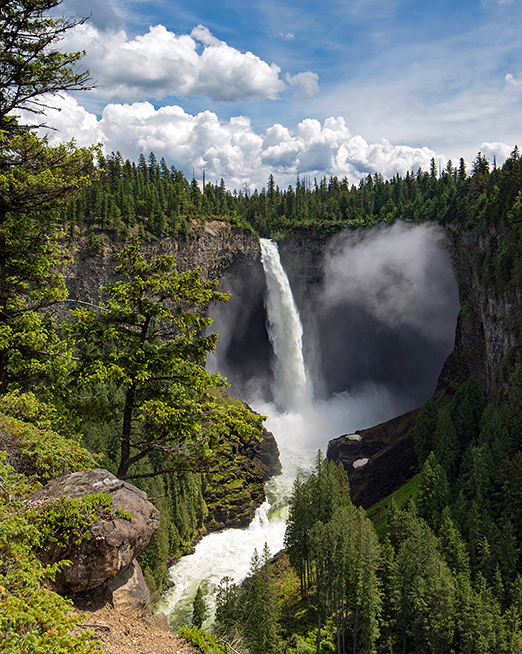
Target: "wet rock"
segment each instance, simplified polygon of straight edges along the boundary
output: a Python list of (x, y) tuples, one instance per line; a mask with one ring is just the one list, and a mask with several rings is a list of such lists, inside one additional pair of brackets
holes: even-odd
[(275, 438), (272, 433), (268, 431), (263, 426), (262, 435), (262, 440), (253, 444), (247, 452), (247, 456), (262, 469), (263, 477), (263, 481), (266, 481), (272, 477), (281, 474), (282, 469), (279, 449)]
[(346, 434), (332, 440), (328, 443), (327, 456), (328, 459), (342, 464), (348, 475), (355, 473), (358, 468), (361, 467), (361, 461), (366, 460), (366, 462), (381, 449), (386, 444), (379, 440), (369, 440), (363, 439), (361, 435), (357, 433), (355, 434)]

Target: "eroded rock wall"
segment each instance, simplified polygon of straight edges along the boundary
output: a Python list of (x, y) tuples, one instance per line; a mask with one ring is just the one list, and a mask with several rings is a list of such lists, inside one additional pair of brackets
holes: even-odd
[[(260, 249), (257, 237), (252, 232), (232, 230), (229, 224), (218, 220), (207, 223), (204, 231), (197, 238), (190, 238), (186, 241), (169, 238), (142, 242), (141, 249), (147, 260), (163, 254), (174, 255), (179, 271), (200, 268), (202, 272), (202, 277), (208, 279), (220, 277), (229, 266), (243, 259), (255, 260), (260, 258)], [(105, 297), (99, 288), (115, 277), (114, 269), (117, 264), (116, 255), (124, 246), (124, 241), (106, 240), (102, 254), (90, 255), (88, 237), (82, 237), (76, 241), (73, 253), (74, 261), (66, 271), (66, 281), (70, 298), (97, 304)]]
[(502, 291), (480, 283), (474, 263), (478, 254), (488, 255), (488, 238), (481, 238), (473, 231), (462, 231), (450, 227), (447, 231), (453, 266), (459, 290), (461, 309), (457, 322), (455, 348), (457, 356), (467, 372), (477, 379), (491, 402), (500, 399), (508, 390), (507, 377), (505, 367), (506, 356), (519, 346), (522, 321), (522, 291), (508, 284)]

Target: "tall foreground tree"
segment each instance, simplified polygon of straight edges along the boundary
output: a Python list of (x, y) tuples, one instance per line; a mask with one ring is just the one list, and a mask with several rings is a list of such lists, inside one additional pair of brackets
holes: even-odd
[(64, 53), (55, 47), (63, 37), (66, 32), (85, 20), (65, 17), (54, 18), (47, 13), (62, 4), (62, 0), (1, 0), (0, 5), (0, 130), (4, 132), (5, 137), (20, 130), (20, 125), (13, 113), (23, 109), (40, 115), (48, 105), (49, 97), (63, 91), (84, 90), (88, 88), (89, 72), (77, 70), (77, 65), (83, 53)]
[(32, 374), (41, 377), (45, 363), (55, 365), (62, 360), (63, 352), (57, 355), (56, 349), (59, 345), (48, 315), (40, 311), (65, 298), (66, 292), (62, 274), (64, 266), (70, 258), (66, 244), (60, 240), (60, 226), (58, 221), (58, 207), (91, 181), (94, 173), (91, 163), (94, 148), (77, 149), (73, 144), (51, 147), (31, 133), (20, 134), (9, 139), (0, 133), (0, 394), (6, 391), (10, 380), (19, 372), (27, 380)]
[[(116, 274), (122, 278), (105, 288), (110, 299), (98, 309), (83, 307), (75, 311), (76, 321), (70, 329), (79, 347), (78, 382), (84, 389), (94, 391), (88, 402), (87, 411), (114, 425), (121, 443), (118, 476), (123, 479), (151, 476), (185, 467), (203, 469), (216, 463), (213, 449), (223, 437), (232, 432), (248, 440), (259, 432), (259, 417), (251, 413), (245, 405), (227, 406), (218, 403), (212, 394), (213, 389), (226, 384), (219, 375), (210, 374), (204, 367), (206, 353), (214, 351), (217, 334), (204, 335), (204, 330), (212, 322), (203, 311), (210, 302), (225, 301), (227, 296), (214, 290), (218, 280), (203, 281), (198, 270), (178, 272), (173, 257), (164, 255), (146, 263), (137, 240), (120, 253)], [(147, 458), (155, 463), (155, 472), (139, 473), (131, 467)]]
[(82, 53), (65, 54), (54, 47), (68, 29), (81, 22), (75, 19), (52, 18), (46, 13), (61, 4), (61, 0), (0, 0), (0, 393), (6, 392), (10, 375), (17, 370), (27, 379), (29, 362), (35, 363), (36, 375), (41, 377), (43, 360), (58, 362), (55, 350), (57, 346), (50, 321), (40, 310), (65, 297), (65, 288), (59, 271), (68, 258), (66, 248), (59, 242), (58, 207), (90, 182), (95, 173), (91, 164), (94, 148), (78, 149), (73, 144), (49, 147), (47, 141), (34, 135), (30, 127), (21, 125), (17, 113), (23, 109), (42, 114), (52, 93), (87, 88), (89, 72), (79, 72), (75, 67)]

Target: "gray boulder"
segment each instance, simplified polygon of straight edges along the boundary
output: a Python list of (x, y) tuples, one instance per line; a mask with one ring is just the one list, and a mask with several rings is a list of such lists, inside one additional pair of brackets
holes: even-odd
[(101, 468), (89, 471), (77, 472), (54, 479), (45, 486), (33, 493), (27, 500), (27, 509), (41, 507), (64, 496), (79, 498), (89, 494), (103, 492), (108, 494), (113, 498), (112, 509), (121, 509), (133, 516), (131, 521), (114, 515), (103, 516), (90, 527), (89, 538), (83, 538), (79, 544), (71, 543), (64, 547), (57, 544), (52, 544), (38, 552), (39, 557), (45, 565), (62, 560), (69, 560), (73, 563), (56, 576), (56, 590), (62, 594), (80, 592), (98, 587), (128, 568), (136, 557), (144, 550), (159, 525), (160, 513), (147, 499), (146, 493)]
[(122, 613), (139, 612), (147, 612), (152, 613), (150, 606), (150, 593), (142, 572), (141, 567), (135, 559), (128, 568), (112, 579), (108, 580), (105, 587), (105, 596), (112, 604), (115, 610)]

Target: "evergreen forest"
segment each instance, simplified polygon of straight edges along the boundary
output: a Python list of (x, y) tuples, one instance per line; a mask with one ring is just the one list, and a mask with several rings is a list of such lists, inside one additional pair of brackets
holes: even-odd
[[(260, 472), (248, 462), (245, 451), (262, 437), (262, 418), (226, 393), (226, 380), (205, 370), (205, 357), (215, 348), (216, 334), (206, 335), (208, 305), (228, 299), (197, 271), (179, 271), (172, 256), (145, 258), (141, 244), (165, 238), (196, 241), (211, 220), (279, 240), (297, 232), (333, 234), (344, 229), (366, 229), (396, 221), (437, 223), (450, 233), (472, 233), (481, 244), (471, 261), (484, 293), (497, 300), (518, 301), (522, 284), (522, 157), (516, 147), (502, 167), (479, 153), (468, 171), (462, 158), (439, 171), (436, 165), (387, 180), (375, 173), (354, 184), (339, 178), (297, 179), (295, 186), (279, 189), (272, 174), (262, 190), (229, 190), (224, 181), (200, 184), (152, 153), (134, 162), (72, 143), (53, 146), (16, 116), (21, 108), (41, 114), (47, 93), (88, 89), (89, 77), (76, 69), (82, 53), (63, 54), (56, 46), (64, 32), (82, 21), (47, 17), (62, 0), (6, 1), (0, 7), (0, 454), (0, 652), (99, 652), (87, 632), (75, 636), (69, 601), (47, 588), (62, 565), (45, 566), (36, 555), (56, 530), (75, 536), (111, 507), (100, 497), (57, 508), (52, 518), (26, 509), (24, 501), (37, 487), (66, 472), (102, 466), (146, 490), (162, 514), (160, 527), (140, 559), (151, 592), (159, 594), (167, 584), (167, 563), (189, 551), (215, 510), (227, 508), (233, 491), (243, 493), (246, 504), (259, 500)], [(200, 592), (195, 599), (193, 624), (182, 632), (205, 652), (221, 651), (223, 640), (241, 654), (382, 653), (513, 654), (522, 652), (522, 374), (518, 344), (505, 356), (497, 397), (489, 398), (455, 355), (446, 386), (421, 408), (413, 433), (418, 465), (407, 485), (367, 511), (352, 504), (347, 474), (319, 453), (313, 471), (293, 484), (285, 551), (272, 558), (268, 549), (253, 555), (250, 577), (238, 587), (225, 577), (217, 589), (215, 637), (202, 631), (207, 608)], [(119, 249), (114, 281), (102, 285), (106, 300), (98, 305), (67, 297), (66, 273), (77, 240), (86, 237), (93, 259), (114, 243)], [(17, 470), (4, 461), (14, 440), (25, 465)], [(520, 322), (510, 327), (521, 340)], [(460, 318), (471, 308), (463, 303)]]

